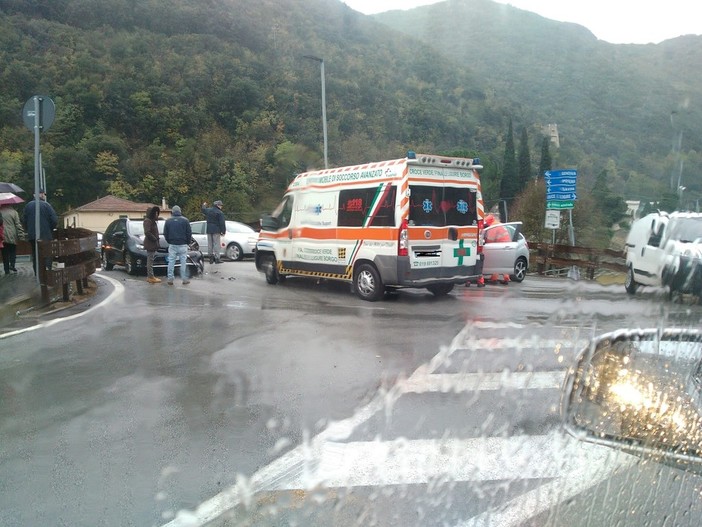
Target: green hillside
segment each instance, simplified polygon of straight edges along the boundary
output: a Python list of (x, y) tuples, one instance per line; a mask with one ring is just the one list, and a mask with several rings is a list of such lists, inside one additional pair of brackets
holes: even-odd
[[(578, 166), (586, 190), (604, 169), (613, 190), (628, 198), (661, 196), (683, 160), (682, 180), (690, 197), (702, 193), (696, 170), (700, 140), (700, 38), (677, 39), (655, 46), (616, 46), (597, 41), (585, 28), (555, 22), (486, 0), (456, 0), (423, 8), (367, 17), (334, 0), (0, 0), (0, 178), (33, 189), (33, 134), (23, 126), (20, 114), (23, 103), (35, 93), (50, 96), (56, 104), (56, 123), (42, 135), (43, 160), (52, 203), (62, 212), (110, 193), (132, 200), (177, 203), (193, 214), (203, 200), (224, 199), (229, 218), (253, 221), (278, 200), (285, 185), (297, 171), (323, 166), (320, 64), (303, 57), (311, 55), (324, 58), (330, 166), (335, 166), (404, 156), (407, 150), (479, 155), (486, 167), (482, 176), (488, 204), (499, 199), (506, 134), (511, 120), (517, 133), (527, 130), (533, 174), (538, 172), (542, 124), (557, 123), (562, 145), (551, 151), (555, 166)], [(672, 152), (672, 140), (682, 132), (681, 153)]]
[(85, 203), (109, 192), (127, 198), (160, 202), (161, 197), (192, 210), (204, 199), (222, 198), (238, 218), (250, 221), (279, 198), (285, 185), (297, 171), (322, 166), (320, 64), (303, 58), (307, 53), (325, 58), (330, 166), (405, 156), (407, 149), (436, 152), (460, 148), (465, 151), (488, 152), (500, 150), (499, 132), (511, 110), (500, 101), (486, 101), (484, 84), (419, 42), (407, 39), (334, 0), (236, 0), (173, 0), (143, 1), (121, 0), (5, 1), (0, 2), (0, 29), (3, 70), (0, 74), (0, 166), (6, 177), (31, 189), (33, 180), (32, 135), (22, 124), (19, 113), (25, 100), (37, 93), (50, 96), (56, 104), (56, 123), (41, 138), (51, 200), (62, 211)]
[[(665, 189), (669, 188), (672, 175), (677, 187), (679, 160), (683, 160), (682, 182), (694, 198), (700, 197), (702, 182), (699, 172), (702, 137), (702, 70), (702, 37), (686, 36), (654, 45), (616, 45), (600, 41), (582, 26), (549, 20), (535, 14), (486, 0), (453, 0), (407, 11), (393, 11), (376, 15), (376, 20), (421, 40), (452, 59), (486, 83), (498, 98), (515, 101), (521, 110), (515, 118), (515, 126), (528, 126), (536, 133), (544, 123), (558, 124), (561, 146), (557, 161), (564, 165), (579, 167), (584, 177), (591, 181), (602, 167), (606, 167), (614, 190), (631, 199), (654, 198), (661, 189), (647, 180), (651, 177)], [(673, 142), (682, 134), (680, 155), (673, 151)]]

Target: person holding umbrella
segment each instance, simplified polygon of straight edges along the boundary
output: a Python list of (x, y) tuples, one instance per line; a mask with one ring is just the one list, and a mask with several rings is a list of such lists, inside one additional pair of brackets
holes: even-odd
[(15, 203), (20, 203), (25, 201), (12, 193), (8, 200), (0, 199), (0, 217), (2, 218), (4, 226), (4, 242), (1, 251), (4, 270), (5, 274), (16, 273), (16, 250), (18, 241), (24, 238), (25, 233), (21, 223), (19, 215), (12, 205)]

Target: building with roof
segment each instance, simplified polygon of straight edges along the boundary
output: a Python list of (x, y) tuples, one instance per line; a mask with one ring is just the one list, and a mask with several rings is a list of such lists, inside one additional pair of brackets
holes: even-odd
[[(83, 228), (102, 233), (112, 221), (122, 216), (126, 216), (135, 219), (141, 219), (145, 217), (147, 209), (157, 204), (151, 203), (139, 203), (108, 195), (69, 211), (62, 216), (63, 226), (67, 228)], [(160, 217), (165, 219), (171, 217), (171, 210), (163, 199), (161, 205)]]

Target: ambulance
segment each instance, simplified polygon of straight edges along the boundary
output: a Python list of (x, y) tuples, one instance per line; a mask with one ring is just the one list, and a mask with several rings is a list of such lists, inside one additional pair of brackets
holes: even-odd
[(255, 256), (256, 266), (270, 284), (277, 284), (289, 276), (347, 281), (357, 296), (365, 301), (378, 301), (386, 292), (401, 288), (425, 288), (436, 296), (447, 295), (454, 287), (480, 275), (482, 271), (482, 235), (484, 210), (478, 170), (482, 168), (479, 159), (460, 158), (410, 153), (404, 158), (301, 173), (290, 184), (281, 202), (272, 213), (263, 216)]

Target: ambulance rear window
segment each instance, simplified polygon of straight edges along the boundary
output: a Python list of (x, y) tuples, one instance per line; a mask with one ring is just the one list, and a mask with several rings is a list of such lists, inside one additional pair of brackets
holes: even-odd
[(409, 218), (411, 225), (422, 226), (463, 226), (472, 225), (477, 222), (476, 205), (476, 192), (467, 187), (454, 187), (410, 185), (411, 192)]

